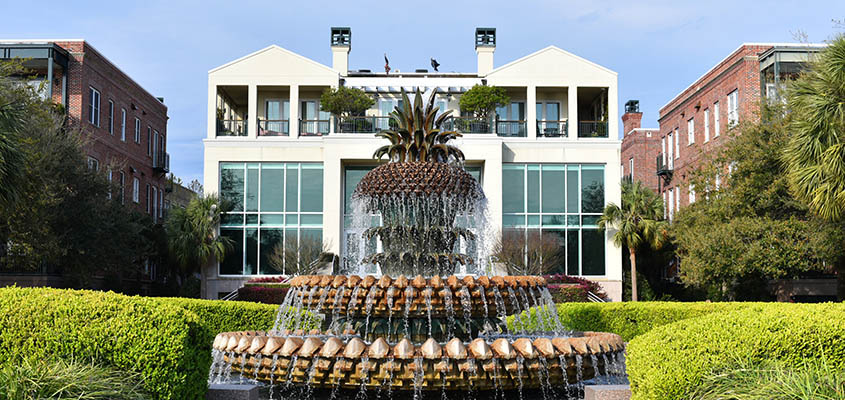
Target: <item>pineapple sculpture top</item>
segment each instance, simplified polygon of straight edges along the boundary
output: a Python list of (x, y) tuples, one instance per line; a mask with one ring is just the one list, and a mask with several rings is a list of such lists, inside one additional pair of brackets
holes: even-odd
[(375, 135), (391, 142), (375, 151), (374, 158), (380, 159), (386, 156), (389, 161), (366, 174), (356, 188), (352, 201), (363, 202), (363, 212), (381, 215), (383, 225), (365, 230), (364, 237), (369, 240), (377, 236), (381, 239), (383, 252), (368, 255), (362, 261), (379, 266), (383, 274), (415, 276), (420, 273), (427, 276), (453, 273), (457, 265), (473, 264), (474, 260), (469, 256), (455, 252), (459, 240), (475, 240), (475, 235), (468, 229), (455, 227), (456, 217), (477, 211), (483, 204), (484, 196), (479, 184), (461, 165), (465, 159), (463, 152), (448, 142), (462, 135), (456, 132), (442, 129), (452, 110), (438, 114), (439, 109), (435, 107), (436, 89), (424, 104), (422, 92), (417, 88), (412, 104), (406, 92), (402, 92), (403, 106), (395, 108), (390, 115), (393, 129), (383, 130)]

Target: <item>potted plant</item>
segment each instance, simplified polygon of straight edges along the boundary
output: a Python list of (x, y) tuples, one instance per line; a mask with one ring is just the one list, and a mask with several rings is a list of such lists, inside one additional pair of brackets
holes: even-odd
[(481, 131), (490, 132), (489, 125), (491, 118), (497, 107), (501, 107), (510, 103), (510, 99), (505, 89), (500, 87), (480, 85), (476, 85), (461, 96), (459, 102), (461, 111), (470, 113), (481, 122)]
[(320, 100), (321, 110), (331, 113), (339, 122), (337, 129), (341, 132), (354, 132), (357, 127), (352, 119), (342, 117), (363, 116), (367, 110), (374, 105), (375, 101), (361, 89), (339, 86), (341, 87), (326, 89), (322, 94)]

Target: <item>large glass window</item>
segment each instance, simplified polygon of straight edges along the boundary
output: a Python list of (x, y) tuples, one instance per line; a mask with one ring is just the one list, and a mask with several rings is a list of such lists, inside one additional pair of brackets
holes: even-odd
[(235, 244), (234, 249), (220, 262), (219, 275), (275, 275), (288, 273), (284, 264), (289, 257), (280, 256), (286, 250), (318, 246), (322, 244), (323, 202), (323, 165), (316, 163), (221, 163), (220, 178), (220, 197), (232, 203), (232, 211), (222, 216), (220, 232), (222, 236), (232, 239)]
[(503, 230), (512, 232), (516, 230), (528, 235), (539, 230), (542, 235), (555, 235), (560, 246), (562, 263), (552, 272), (573, 275), (601, 276), (605, 274), (605, 262), (604, 253), (605, 245), (604, 234), (599, 231), (597, 224), (605, 204), (604, 165), (579, 164), (503, 164)]

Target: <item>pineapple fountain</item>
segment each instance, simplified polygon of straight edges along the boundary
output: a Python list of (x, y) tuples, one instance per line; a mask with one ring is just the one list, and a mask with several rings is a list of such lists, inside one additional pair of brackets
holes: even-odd
[(383, 251), (360, 255), (361, 265), (378, 266), (382, 275), (316, 275), (295, 277), (270, 331), (227, 332), (215, 337), (209, 382), (260, 382), (269, 385), (270, 398), (389, 398), (457, 398), (466, 395), (483, 398), (580, 398), (585, 381), (612, 382), (624, 377), (624, 342), (617, 334), (569, 331), (559, 320), (544, 279), (533, 276), (455, 276), (456, 268), (473, 264), (473, 257), (457, 252), (459, 242), (477, 241), (474, 231), (455, 222), (471, 215), (483, 215), (485, 200), (479, 184), (462, 168), (463, 152), (448, 143), (460, 134), (439, 130), (450, 113), (437, 114), (433, 92), (424, 106), (419, 89), (412, 104), (403, 91), (403, 108), (397, 107), (391, 115), (397, 128), (376, 134), (391, 142), (375, 151), (375, 158), (389, 157), (389, 161), (368, 173), (358, 185), (353, 196), (358, 221), (371, 221), (373, 213), (381, 215), (381, 225), (361, 228), (362, 243), (378, 238)]

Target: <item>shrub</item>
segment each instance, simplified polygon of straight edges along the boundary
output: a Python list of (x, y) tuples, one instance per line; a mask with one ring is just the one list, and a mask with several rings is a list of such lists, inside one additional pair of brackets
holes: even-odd
[(575, 284), (549, 284), (547, 287), (552, 298), (555, 303), (589, 302), (588, 295), (588, 291), (584, 286)]
[(375, 102), (372, 97), (362, 90), (357, 88), (353, 88), (344, 86), (326, 89), (322, 94), (320, 98), (321, 110), (328, 112), (336, 116), (347, 115), (363, 115)]
[(241, 287), (238, 291), (238, 299), (247, 302), (254, 302), (268, 304), (275, 304), (277, 305), (282, 303), (289, 289), (289, 285), (267, 284), (252, 284)]
[[(618, 334), (628, 341), (655, 328), (678, 321), (721, 311), (729, 311), (747, 307), (755, 303), (708, 303), (648, 302), (630, 302), (626, 303), (571, 303), (557, 304), (558, 315), (564, 327), (578, 331), (593, 331), (610, 332)], [(528, 324), (528, 330), (538, 330), (541, 325), (537, 321), (537, 311), (532, 309), (529, 318), (524, 312), (521, 319)], [(514, 317), (510, 316), (507, 324), (513, 328)]]
[(475, 85), (460, 97), (459, 104), (462, 112), (468, 112), (473, 114), (479, 119), (487, 120), (495, 110), (498, 107), (504, 106), (510, 103), (510, 99), (505, 88), (500, 87), (480, 85)]
[[(586, 292), (592, 292), (602, 298), (607, 298), (607, 296), (600, 284), (594, 281), (579, 277), (570, 276), (562, 274), (554, 274), (550, 275), (544, 275), (543, 277), (549, 285), (550, 290), (554, 284), (577, 284), (583, 289), (585, 301), (586, 301)], [(558, 302), (556, 298), (555, 300), (556, 304)]]
[(211, 345), (214, 335), (222, 331), (269, 329), (274, 321), (276, 307), (256, 304), (186, 299), (131, 297), (108, 292), (79, 291), (41, 288), (12, 288), (0, 288), (0, 354), (4, 355), (0, 364), (16, 365), (26, 360), (54, 358), (89, 360), (101, 366), (139, 374), (145, 388), (153, 397), (163, 399), (199, 399), (205, 396), (208, 372), (211, 362)]
[(70, 398), (80, 400), (105, 400), (112, 399), (141, 400), (150, 398), (140, 387), (139, 374), (126, 372), (73, 361), (24, 360), (14, 365), (8, 364), (0, 365), (0, 398), (7, 400), (35, 400), (61, 398)]
[(749, 303), (739, 310), (717, 313), (658, 327), (632, 340), (629, 345), (627, 363), (634, 399), (688, 399), (693, 391), (706, 384), (705, 378), (710, 371), (734, 368), (737, 358), (753, 363), (769, 360), (781, 362), (787, 367), (799, 367), (805, 360), (824, 357), (834, 370), (843, 370), (845, 364), (845, 304), (823, 304)]

